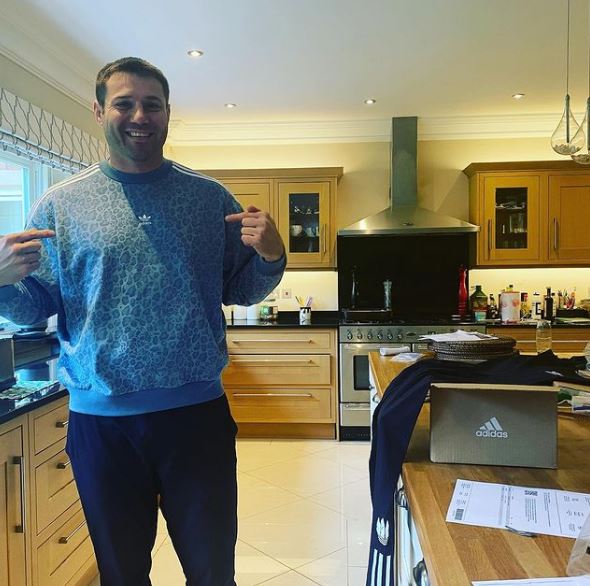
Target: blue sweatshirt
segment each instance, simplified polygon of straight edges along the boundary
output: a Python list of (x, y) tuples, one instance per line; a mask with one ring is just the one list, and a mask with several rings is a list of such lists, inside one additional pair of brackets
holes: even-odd
[(220, 374), (228, 360), (222, 304), (250, 305), (261, 300), (280, 282), (285, 266), (285, 258), (269, 264), (241, 241), (241, 222), (226, 223), (225, 215), (241, 211), (241, 206), (219, 182), (170, 161), (165, 161), (157, 170), (139, 174), (122, 173), (102, 162), (51, 188), (31, 210), (27, 227), (54, 229), (57, 237), (43, 240), (41, 268), (16, 284), (0, 288), (0, 314), (18, 324), (32, 324), (57, 313), (61, 349), (58, 365), (58, 379), (71, 392), (70, 409), (94, 415), (121, 415), (151, 412), (209, 400), (222, 394)]

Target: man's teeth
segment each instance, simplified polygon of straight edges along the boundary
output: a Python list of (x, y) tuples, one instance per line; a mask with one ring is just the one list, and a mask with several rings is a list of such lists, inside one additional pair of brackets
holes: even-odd
[(133, 131), (128, 131), (128, 134), (133, 137), (147, 137), (151, 134), (147, 132)]

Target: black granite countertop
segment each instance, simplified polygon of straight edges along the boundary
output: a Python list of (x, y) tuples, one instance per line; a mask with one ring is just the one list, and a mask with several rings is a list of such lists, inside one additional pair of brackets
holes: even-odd
[(247, 327), (260, 328), (336, 328), (340, 325), (340, 317), (338, 311), (311, 311), (311, 323), (303, 325), (299, 323), (299, 311), (279, 312), (277, 321), (245, 320), (227, 320), (227, 329), (234, 329)]
[[(536, 328), (538, 321), (531, 320), (517, 323), (502, 323), (499, 321), (486, 321), (485, 324), (487, 328), (512, 328), (516, 327), (523, 328)], [(553, 328), (590, 328), (590, 322), (582, 323), (563, 323), (555, 321), (551, 324)]]

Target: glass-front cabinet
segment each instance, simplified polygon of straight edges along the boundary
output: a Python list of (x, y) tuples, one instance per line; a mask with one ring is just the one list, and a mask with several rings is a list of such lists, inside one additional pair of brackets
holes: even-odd
[(333, 243), (330, 196), (330, 182), (278, 182), (278, 221), (279, 229), (287, 249), (288, 261), (288, 266), (295, 268), (299, 267), (330, 266), (331, 250)]
[(509, 262), (538, 261), (540, 257), (539, 214), (540, 198), (540, 185), (538, 176), (487, 176), (484, 180), (484, 221), (482, 227), (483, 258), (489, 262), (498, 261), (498, 264), (505, 264)]

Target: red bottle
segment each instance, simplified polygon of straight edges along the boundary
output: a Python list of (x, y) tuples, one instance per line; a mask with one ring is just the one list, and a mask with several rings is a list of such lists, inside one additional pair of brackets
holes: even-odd
[(468, 309), (468, 294), (466, 282), (467, 276), (467, 269), (464, 265), (460, 265), (459, 270), (459, 279), (458, 302), (458, 309), (457, 313), (463, 318), (467, 315)]

